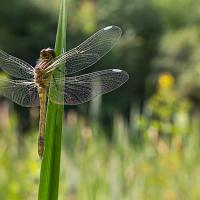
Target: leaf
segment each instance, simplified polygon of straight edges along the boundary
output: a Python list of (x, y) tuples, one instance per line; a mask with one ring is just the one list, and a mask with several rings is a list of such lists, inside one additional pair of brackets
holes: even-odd
[[(57, 200), (58, 198), (59, 181), (60, 165), (61, 144), (62, 132), (62, 122), (63, 118), (64, 106), (53, 104), (49, 100), (47, 108), (46, 122), (45, 141), (45, 150), (44, 155), (41, 166), (39, 187), (38, 200)], [(59, 17), (57, 32), (55, 47), (55, 51), (57, 56), (61, 54), (66, 48), (66, 0), (61, 0), (61, 3)], [(55, 70), (55, 76), (60, 76), (59, 72)], [(51, 87), (49, 91), (51, 93)]]

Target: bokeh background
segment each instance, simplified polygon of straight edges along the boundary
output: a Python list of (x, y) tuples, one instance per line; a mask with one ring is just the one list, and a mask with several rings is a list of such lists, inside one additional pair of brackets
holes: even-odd
[[(123, 34), (121, 39), (111, 52), (91, 68), (81, 73), (112, 68), (120, 68), (127, 71), (130, 76), (129, 81), (116, 91), (79, 106), (66, 106), (63, 131), (63, 137), (60, 188), (59, 200), (114, 200), (153, 199), (176, 200), (200, 199), (200, 135), (200, 7), (199, 0), (123, 0), (74, 0), (68, 2), (67, 48), (69, 49), (77, 45), (98, 30), (109, 25), (117, 25), (122, 28)], [(17, 105), (0, 96), (0, 199), (16, 200), (20, 199), (37, 199), (40, 163), (37, 153), (38, 108), (24, 108)], [(54, 46), (59, 8), (59, 1), (51, 0), (1, 0), (0, 9), (0, 48), (5, 51), (34, 65), (41, 49)]]

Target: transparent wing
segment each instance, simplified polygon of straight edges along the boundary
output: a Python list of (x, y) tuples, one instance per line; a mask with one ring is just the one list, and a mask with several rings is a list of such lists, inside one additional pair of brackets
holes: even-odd
[(17, 78), (28, 79), (33, 79), (34, 77), (34, 68), (29, 64), (22, 60), (12, 56), (8, 54), (1, 50), (0, 51), (0, 68), (6, 72), (10, 75)]
[(39, 106), (39, 98), (37, 89), (34, 83), (35, 82), (30, 82), (23, 80), (0, 80), (0, 95), (2, 95), (8, 98), (14, 102), (22, 106), (28, 107), (32, 107)]
[(94, 64), (95, 63), (109, 51), (110, 51), (120, 37), (121, 35), (121, 30), (119, 27), (115, 26), (109, 26), (105, 28), (100, 30), (93, 35), (78, 46), (59, 56), (56, 59), (46, 70), (47, 73), (55, 69), (58, 65), (66, 63), (64, 64), (66, 65), (65, 70), (64, 70), (66, 74), (71, 74), (77, 72), (86, 68)]
[[(79, 76), (60, 78), (62, 79), (53, 79), (51, 83), (52, 90), (51, 94), (48, 98), (53, 102), (58, 104), (73, 105), (80, 104), (89, 101), (95, 97), (109, 92), (119, 87), (127, 81), (129, 77), (127, 73), (124, 71), (117, 69), (108, 69), (110, 70), (105, 70), (87, 74)], [(63, 100), (58, 97), (63, 96), (64, 96), (64, 103)]]

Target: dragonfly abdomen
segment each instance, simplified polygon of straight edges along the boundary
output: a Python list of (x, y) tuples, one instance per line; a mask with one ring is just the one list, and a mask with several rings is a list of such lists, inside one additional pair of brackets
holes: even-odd
[(38, 153), (41, 159), (43, 156), (44, 152), (44, 148), (45, 132), (45, 126), (46, 110), (46, 88), (39, 87), (38, 90), (40, 102), (40, 115), (39, 128), (38, 145)]

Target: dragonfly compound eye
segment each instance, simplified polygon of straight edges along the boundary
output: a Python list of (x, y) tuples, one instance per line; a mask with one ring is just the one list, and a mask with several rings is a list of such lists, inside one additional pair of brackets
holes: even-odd
[(53, 49), (49, 48), (45, 49), (44, 49), (40, 51), (40, 58), (43, 59), (50, 59), (55, 58), (55, 53)]
[(46, 54), (46, 50), (44, 49), (40, 51), (40, 58), (42, 59), (46, 59), (47, 55)]
[(46, 51), (47, 55), (48, 53), (50, 57), (55, 58), (55, 53), (54, 49), (50, 48), (47, 48)]

